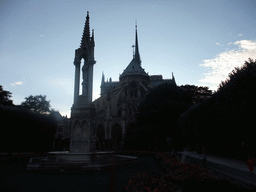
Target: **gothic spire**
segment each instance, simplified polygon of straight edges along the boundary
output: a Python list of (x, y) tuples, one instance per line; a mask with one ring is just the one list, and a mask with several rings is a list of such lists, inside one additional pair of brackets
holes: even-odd
[(135, 26), (135, 46), (131, 46), (135, 49), (132, 61), (129, 64), (120, 76), (120, 78), (119, 76), (120, 82), (123, 77), (128, 76), (135, 76), (133, 75), (139, 76), (143, 76), (147, 78), (149, 78), (149, 76), (141, 66), (140, 54), (139, 53), (138, 42), (137, 27), (137, 23)]
[(136, 27), (135, 32), (135, 50), (134, 59), (140, 64), (141, 64), (140, 55), (139, 53), (138, 42), (137, 27), (137, 21), (136, 24), (135, 29)]
[(88, 46), (88, 45), (90, 41), (90, 33), (89, 18), (89, 11), (87, 11), (87, 15), (84, 29), (82, 38), (80, 47), (82, 48), (83, 47)]
[(172, 71), (172, 80), (175, 85), (176, 85), (175, 77), (174, 76)]

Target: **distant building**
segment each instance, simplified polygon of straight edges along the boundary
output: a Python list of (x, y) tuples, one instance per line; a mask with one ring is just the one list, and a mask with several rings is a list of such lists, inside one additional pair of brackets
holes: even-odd
[(56, 119), (57, 123), (57, 128), (54, 137), (53, 149), (56, 150), (67, 150), (69, 149), (70, 131), (70, 120), (66, 117), (61, 116), (61, 114), (57, 111), (53, 111), (55, 112), (51, 112), (51, 115)]

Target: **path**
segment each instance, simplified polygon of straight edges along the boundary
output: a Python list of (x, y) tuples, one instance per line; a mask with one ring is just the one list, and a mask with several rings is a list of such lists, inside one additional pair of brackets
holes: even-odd
[[(221, 157), (211, 155), (207, 155), (206, 169), (207, 168), (208, 168), (226, 175), (236, 179), (240, 180), (249, 184), (252, 184), (256, 186), (256, 167), (253, 171), (253, 174), (250, 173), (247, 165), (245, 161), (238, 160)], [(184, 154), (185, 156), (185, 160), (197, 164), (202, 165), (203, 159), (202, 155), (194, 151), (183, 151), (185, 152), (180, 152), (178, 153), (181, 158)]]

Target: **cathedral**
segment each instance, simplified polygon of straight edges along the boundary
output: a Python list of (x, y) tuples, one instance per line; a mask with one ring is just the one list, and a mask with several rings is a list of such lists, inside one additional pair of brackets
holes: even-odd
[(136, 119), (135, 118), (137, 111), (138, 106), (147, 93), (149, 89), (163, 83), (171, 83), (176, 85), (175, 79), (172, 74), (172, 79), (163, 79), (161, 75), (148, 75), (142, 67), (141, 62), (139, 51), (138, 36), (137, 29), (136, 25), (135, 32), (135, 50), (131, 61), (126, 68), (119, 77), (119, 81), (112, 81), (111, 78), (106, 82), (103, 73), (101, 84), (101, 97), (95, 100), (93, 103), (96, 109), (96, 117), (98, 124), (96, 131), (96, 134), (100, 141), (100, 145), (112, 150), (117, 150), (118, 144), (124, 140), (126, 133), (130, 131), (134, 128)]
[[(141, 58), (139, 52), (138, 33), (136, 25), (135, 30), (135, 41), (134, 50), (131, 61), (127, 66), (119, 77), (119, 81), (105, 80), (104, 74), (102, 74), (101, 87), (101, 96), (93, 102), (92, 99), (93, 85), (92, 81), (93, 77), (93, 67), (96, 62), (94, 59), (94, 49), (95, 45), (94, 38), (94, 32), (90, 37), (89, 20), (89, 14), (88, 12), (80, 46), (75, 52), (75, 61), (74, 59), (75, 71), (74, 104), (71, 109), (70, 130), (71, 135), (70, 142), (70, 151), (79, 152), (101, 150), (99, 151), (109, 150), (113, 151), (120, 150), (127, 133), (133, 129), (136, 123), (135, 115), (136, 115), (138, 106), (148, 92), (149, 89), (161, 84), (166, 83), (176, 84), (173, 74), (171, 79), (163, 79), (162, 75), (150, 75), (141, 67)], [(82, 70), (82, 95), (79, 94), (81, 61), (83, 59), (84, 63)]]

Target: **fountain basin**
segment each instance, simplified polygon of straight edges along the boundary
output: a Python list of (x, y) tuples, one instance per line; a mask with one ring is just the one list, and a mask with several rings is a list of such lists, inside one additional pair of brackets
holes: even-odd
[(126, 165), (135, 165), (139, 163), (139, 161), (137, 157), (118, 155), (114, 152), (98, 152), (78, 153), (74, 153), (66, 151), (67, 152), (49, 152), (47, 155), (43, 156), (30, 158), (25, 172), (75, 172), (73, 173), (82, 172), (101, 171), (118, 167)]

